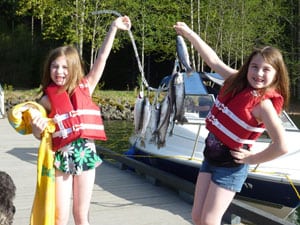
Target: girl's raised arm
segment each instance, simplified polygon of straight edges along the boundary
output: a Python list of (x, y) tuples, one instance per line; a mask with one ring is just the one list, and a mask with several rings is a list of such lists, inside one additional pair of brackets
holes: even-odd
[(118, 29), (125, 30), (129, 30), (131, 27), (131, 22), (128, 16), (121, 16), (123, 17), (119, 17), (113, 21), (108, 32), (102, 45), (98, 53), (98, 55), (96, 60), (91, 70), (90, 71), (86, 76), (89, 82), (90, 88), (90, 93), (92, 94), (102, 75), (106, 64), (106, 62), (112, 48), (113, 43), (116, 33)]
[(233, 69), (225, 64), (217, 55), (215, 51), (201, 39), (199, 35), (198, 35), (192, 30), (183, 22), (178, 22), (174, 25), (175, 31), (176, 29), (177, 34), (181, 35), (190, 41), (192, 45), (196, 48), (200, 55), (210, 68), (221, 75), (225, 79), (234, 74), (238, 71), (234, 69)]

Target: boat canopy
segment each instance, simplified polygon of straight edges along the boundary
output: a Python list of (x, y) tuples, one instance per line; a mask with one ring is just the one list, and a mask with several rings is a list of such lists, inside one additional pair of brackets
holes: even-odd
[(208, 93), (206, 86), (204, 84), (200, 74), (196, 72), (193, 73), (189, 75), (188, 75), (184, 73), (184, 79), (185, 91), (185, 95), (207, 95)]

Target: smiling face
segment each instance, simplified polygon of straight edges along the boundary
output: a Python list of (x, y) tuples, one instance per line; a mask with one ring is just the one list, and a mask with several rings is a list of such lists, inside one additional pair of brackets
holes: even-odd
[(263, 95), (270, 90), (274, 90), (283, 96), (284, 102), (285, 107), (288, 106), (290, 94), (289, 86), (290, 84), (288, 72), (281, 53), (278, 49), (270, 46), (266, 46), (261, 48), (254, 48), (252, 52), (241, 67), (236, 74), (232, 76), (225, 80), (226, 87), (228, 88), (224, 91), (224, 95), (232, 92), (234, 95), (242, 91), (249, 86), (255, 89), (257, 89), (259, 94)]
[(256, 54), (252, 59), (249, 65), (247, 75), (247, 79), (251, 87), (252, 87), (256, 89), (266, 88), (270, 86), (273, 82), (276, 75), (276, 71), (272, 65), (266, 62), (262, 55), (260, 54)]
[(68, 66), (67, 61), (65, 56), (60, 56), (53, 60), (50, 66), (50, 75), (52, 80), (56, 85), (61, 86), (65, 85), (67, 80), (69, 77), (68, 70)]

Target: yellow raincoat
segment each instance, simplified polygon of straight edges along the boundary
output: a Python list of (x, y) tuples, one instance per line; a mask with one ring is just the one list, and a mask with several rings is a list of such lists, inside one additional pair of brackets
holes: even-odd
[[(55, 225), (55, 173), (53, 165), (53, 158), (51, 133), (55, 132), (55, 126), (49, 118), (49, 122), (48, 126), (43, 133), (41, 141), (38, 152), (37, 167), (37, 179), (36, 190), (33, 204), (32, 208), (30, 221), (30, 225)], [(32, 134), (31, 120), (35, 115), (40, 114), (44, 117), (48, 117), (46, 111), (42, 106), (35, 102), (25, 102), (15, 106), (9, 111), (8, 115), (8, 119), (10, 123), (17, 132), (21, 134)]]

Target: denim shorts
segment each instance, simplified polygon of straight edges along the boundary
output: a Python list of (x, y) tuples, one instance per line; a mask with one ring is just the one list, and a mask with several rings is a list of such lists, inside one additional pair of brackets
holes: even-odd
[(209, 173), (211, 173), (211, 180), (219, 186), (220, 186), (231, 191), (238, 192), (240, 192), (247, 177), (248, 173), (249, 165), (247, 164), (241, 164), (240, 166), (234, 167), (223, 167), (215, 166), (211, 164), (206, 160), (204, 160), (200, 169), (200, 172)]

